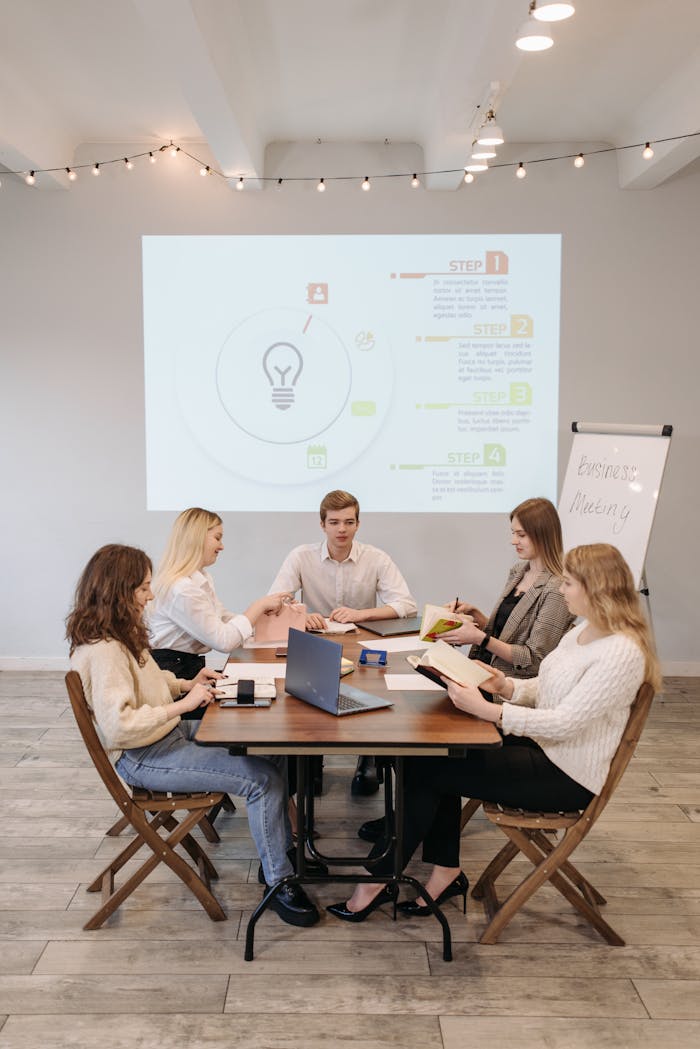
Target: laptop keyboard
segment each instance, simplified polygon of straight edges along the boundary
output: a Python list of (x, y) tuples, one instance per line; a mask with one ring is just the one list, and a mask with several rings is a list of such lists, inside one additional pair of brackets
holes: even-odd
[(345, 711), (362, 709), (366, 709), (366, 703), (350, 697), (351, 696), (346, 695), (341, 692), (338, 699), (338, 711)]

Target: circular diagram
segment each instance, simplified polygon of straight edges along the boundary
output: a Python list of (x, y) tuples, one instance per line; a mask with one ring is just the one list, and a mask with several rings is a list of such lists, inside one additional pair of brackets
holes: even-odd
[(220, 343), (203, 344), (195, 355), (188, 346), (178, 347), (176, 381), (178, 395), (187, 424), (202, 451), (232, 473), (264, 485), (312, 484), (345, 468), (371, 446), (383, 424), (392, 399), (393, 369), (389, 345), (376, 330), (365, 327), (358, 333), (346, 320), (347, 335), (344, 339), (325, 317), (328, 306), (307, 309), (275, 307), (252, 313), (234, 326)]

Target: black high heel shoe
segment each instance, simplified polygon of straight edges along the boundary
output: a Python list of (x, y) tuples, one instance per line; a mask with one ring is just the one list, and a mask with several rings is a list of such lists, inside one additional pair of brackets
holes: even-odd
[[(469, 885), (468, 879), (464, 873), (460, 872), (458, 876), (441, 892), (435, 902), (439, 906), (451, 898), (462, 895), (463, 903), (463, 913), (466, 914), (467, 896)], [(421, 917), (430, 916), (432, 913), (429, 907), (420, 905), (418, 898), (401, 902), (397, 906), (397, 910), (406, 916), (413, 917), (417, 916)]]
[(347, 901), (327, 906), (326, 909), (329, 913), (342, 920), (355, 923), (362, 922), (375, 910), (385, 903), (393, 903), (396, 907), (396, 900), (398, 893), (398, 885), (391, 883), (386, 885), (368, 905), (359, 911), (352, 911), (347, 908)]

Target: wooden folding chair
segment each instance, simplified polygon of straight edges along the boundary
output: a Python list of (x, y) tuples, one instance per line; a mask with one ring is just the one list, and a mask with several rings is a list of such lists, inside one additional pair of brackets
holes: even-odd
[[(480, 943), (493, 944), (518, 911), (547, 880), (592, 924), (610, 945), (624, 946), (624, 941), (601, 916), (600, 907), (606, 900), (578, 871), (568, 859), (584, 837), (588, 834), (610, 799), (634, 752), (649, 711), (654, 694), (650, 684), (643, 683), (632, 705), (628, 721), (620, 743), (612, 761), (604, 787), (582, 812), (560, 813), (539, 813), (508, 809), (489, 802), (482, 803), (488, 820), (500, 827), (510, 840), (493, 859), (479, 878), (472, 891), (473, 898), (483, 899), (489, 922), (480, 938)], [(495, 882), (520, 852), (533, 863), (534, 869), (524, 878), (502, 904), (496, 895)], [(563, 837), (552, 839), (547, 833), (563, 831)]]
[[(190, 888), (212, 920), (226, 920), (226, 914), (211, 890), (210, 881), (219, 877), (214, 865), (191, 833), (223, 798), (222, 793), (176, 794), (155, 792), (125, 787), (108, 758), (97, 733), (91, 711), (86, 701), (80, 675), (70, 670), (65, 679), (69, 698), (80, 732), (99, 775), (126, 820), (134, 829), (136, 836), (87, 888), (87, 892), (102, 892), (102, 905), (83, 927), (87, 930), (97, 929), (162, 861)], [(145, 844), (153, 854), (117, 889), (114, 884), (114, 877)], [(196, 869), (184, 860), (174, 849), (179, 845), (188, 854)], [(173, 813), (183, 811), (187, 814), (179, 821)], [(162, 827), (168, 832), (167, 838), (159, 833)], [(114, 834), (119, 824), (110, 829)]]

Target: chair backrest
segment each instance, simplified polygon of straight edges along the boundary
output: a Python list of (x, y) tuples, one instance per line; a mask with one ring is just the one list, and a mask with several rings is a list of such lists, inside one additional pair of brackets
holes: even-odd
[(582, 815), (588, 822), (588, 830), (592, 826), (607, 804), (615, 790), (633, 755), (645, 724), (655, 693), (649, 682), (643, 682), (639, 689), (630, 709), (628, 720), (620, 742), (611, 763), (607, 778), (601, 792), (593, 798)]
[(105, 786), (121, 810), (126, 812), (132, 803), (132, 799), (124, 787), (106, 753), (95, 726), (93, 713), (86, 700), (80, 675), (72, 670), (66, 674), (65, 681), (72, 708), (79, 730), (94, 764)]

